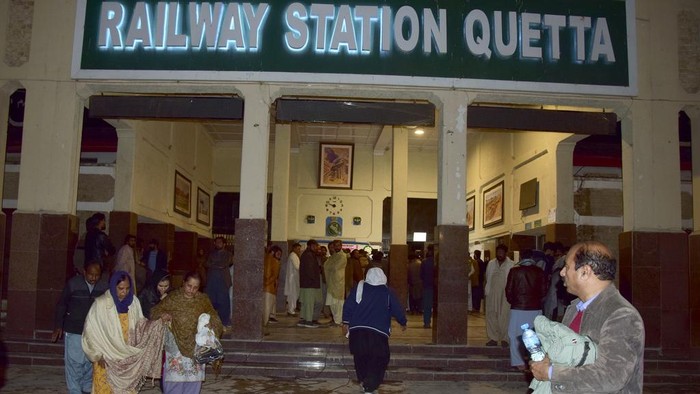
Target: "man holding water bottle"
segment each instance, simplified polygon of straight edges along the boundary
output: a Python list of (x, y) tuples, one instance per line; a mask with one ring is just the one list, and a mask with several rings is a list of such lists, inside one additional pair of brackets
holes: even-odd
[(643, 321), (637, 310), (619, 292), (613, 282), (616, 274), (616, 262), (608, 248), (600, 242), (588, 241), (573, 246), (566, 257), (566, 264), (560, 274), (563, 279), (568, 292), (578, 297), (568, 307), (564, 316), (563, 323), (579, 334), (589, 336), (597, 345), (597, 357), (594, 363), (575, 367), (552, 364), (547, 356), (543, 361), (530, 363), (533, 376), (540, 381), (551, 381), (552, 392), (602, 392), (641, 393), (643, 389), (644, 340), (645, 334)]

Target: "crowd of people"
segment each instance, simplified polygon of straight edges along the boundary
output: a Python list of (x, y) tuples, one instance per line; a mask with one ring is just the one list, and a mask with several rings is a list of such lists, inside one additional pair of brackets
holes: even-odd
[[(69, 393), (136, 393), (148, 378), (160, 379), (163, 393), (199, 393), (205, 377), (205, 364), (199, 363), (194, 358), (195, 341), (200, 317), (206, 315), (208, 322), (207, 326), (219, 339), (229, 321), (232, 254), (224, 249), (225, 239), (217, 238), (214, 243), (214, 249), (202, 263), (210, 282), (207, 291), (211, 296), (200, 291), (204, 279), (196, 269), (184, 275), (181, 287), (174, 288), (167, 266), (167, 253), (161, 250), (157, 239), (150, 240), (146, 250), (140, 250), (138, 239), (132, 235), (126, 235), (123, 246), (116, 251), (105, 231), (105, 215), (98, 212), (87, 220), (82, 266), (76, 269), (76, 275), (68, 280), (57, 303), (52, 338), (53, 343), (64, 338), (65, 379)], [(212, 363), (216, 371), (221, 360)]]
[[(197, 254), (197, 268), (184, 276), (181, 286), (175, 289), (167, 267), (167, 256), (155, 238), (140, 252), (138, 238), (128, 234), (117, 252), (105, 232), (105, 216), (98, 213), (88, 219), (82, 270), (67, 282), (56, 308), (53, 342), (65, 338), (65, 378), (70, 393), (137, 392), (147, 378), (160, 379), (164, 393), (200, 393), (206, 366), (194, 360), (195, 338), (201, 317), (206, 317), (207, 325), (218, 339), (231, 327), (233, 256), (224, 238), (217, 237), (208, 256), (202, 249)], [(545, 243), (544, 251), (521, 249), (517, 263), (509, 258), (506, 245), (497, 245), (495, 257), (486, 263), (477, 249), (468, 261), (468, 301), (470, 313), (481, 313), (483, 303), (489, 345), (509, 348), (512, 367), (531, 374), (538, 381), (550, 381), (552, 391), (599, 391), (641, 392), (643, 368), (644, 326), (636, 309), (620, 295), (614, 284), (616, 264), (608, 248), (598, 242), (585, 242), (566, 249), (559, 243)], [(423, 316), (423, 328), (431, 328), (435, 285), (435, 251), (432, 245), (410, 254), (407, 262), (408, 300), (399, 300), (387, 285), (388, 265), (382, 251), (344, 250), (342, 240), (332, 240), (326, 247), (311, 238), (302, 252), (302, 244), (294, 243), (286, 260), (283, 282), (287, 316), (299, 316), (298, 327), (318, 328), (321, 315), (330, 320), (327, 327), (341, 327), (348, 340), (358, 379), (366, 393), (375, 392), (383, 380), (390, 356), (388, 343), (392, 317), (406, 330), (406, 312)], [(532, 327), (540, 315), (596, 343), (596, 360), (585, 365), (562, 365), (555, 358), (527, 364), (528, 356), (520, 338), (523, 323)], [(263, 326), (277, 322), (276, 300), (282, 267), (282, 249), (274, 244), (266, 249), (263, 263)]]

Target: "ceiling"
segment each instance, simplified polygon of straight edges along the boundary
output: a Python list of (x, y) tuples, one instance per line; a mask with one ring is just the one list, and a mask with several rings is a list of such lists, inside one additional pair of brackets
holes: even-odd
[[(392, 128), (381, 125), (370, 124), (320, 123), (293, 123), (291, 127), (292, 133), (292, 147), (298, 148), (300, 146), (322, 142), (352, 143), (359, 147), (368, 147), (373, 149), (378, 153), (387, 149), (391, 146), (391, 134)], [(239, 121), (214, 122), (210, 121), (203, 121), (202, 124), (216, 143), (233, 143), (242, 141), (243, 129), (243, 123)], [(407, 126), (409, 143), (409, 150), (437, 150), (437, 133), (433, 127), (420, 127), (424, 131), (424, 135), (416, 135), (415, 131), (419, 127)], [(274, 142), (274, 131), (269, 138)]]
[[(294, 122), (291, 127), (292, 135), (292, 144), (293, 148), (327, 142), (352, 143), (359, 147), (372, 148), (377, 155), (390, 149), (392, 142), (392, 127), (372, 124), (319, 122)], [(620, 167), (621, 163), (621, 151), (619, 124), (615, 135), (603, 136), (590, 136), (578, 143), (574, 155), (576, 165)], [(89, 117), (86, 110), (84, 114), (82, 152), (116, 152), (118, 139), (115, 129), (106, 121)], [(8, 124), (8, 131), (6, 148), (8, 153), (17, 153), (21, 152), (25, 92), (22, 88), (11, 95)], [(217, 144), (237, 143), (243, 139), (243, 121), (203, 121), (199, 121)], [(421, 127), (425, 133), (419, 136), (414, 133), (418, 127), (412, 126), (403, 126), (408, 130), (409, 150), (418, 151), (424, 150), (431, 151), (437, 150), (438, 136), (434, 127)], [(690, 143), (690, 120), (684, 112), (680, 112), (678, 122), (681, 157), (681, 168), (687, 169), (691, 168)], [(274, 141), (275, 132), (270, 132), (270, 139)]]

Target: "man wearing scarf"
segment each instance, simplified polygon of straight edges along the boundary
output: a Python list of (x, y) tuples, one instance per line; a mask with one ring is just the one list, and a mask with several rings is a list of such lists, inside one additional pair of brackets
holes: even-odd
[[(161, 373), (161, 358), (165, 328), (163, 320), (151, 321), (144, 319), (139, 301), (134, 297), (131, 277), (125, 271), (117, 271), (111, 277), (109, 290), (95, 300), (88, 313), (82, 337), (82, 348), (88, 358), (94, 363), (93, 384), (93, 393), (136, 393), (145, 381), (146, 377), (159, 378)], [(170, 320), (168, 315), (165, 319)]]
[(405, 332), (407, 321), (404, 307), (393, 292), (387, 286), (387, 277), (381, 269), (375, 267), (368, 270), (366, 280), (359, 283), (351, 291), (344, 304), (343, 313), (343, 330), (349, 337), (349, 347), (354, 359), (354, 363), (357, 377), (365, 393), (373, 393), (383, 381), (384, 375), (390, 359), (390, 353), (388, 341), (391, 331), (391, 320), (392, 316), (401, 326)]

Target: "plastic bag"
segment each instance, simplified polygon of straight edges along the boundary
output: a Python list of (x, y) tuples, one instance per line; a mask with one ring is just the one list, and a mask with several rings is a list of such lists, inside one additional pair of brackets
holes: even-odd
[(218, 340), (214, 337), (212, 342), (208, 345), (203, 346), (199, 345), (195, 345), (194, 354), (194, 360), (198, 363), (203, 364), (207, 364), (212, 362), (223, 358), (224, 352), (222, 346)]
[(196, 342), (194, 352), (194, 360), (200, 364), (206, 364), (223, 358), (224, 354), (222, 345), (208, 325), (210, 318), (208, 314), (204, 313), (199, 316), (198, 323), (198, 331), (196, 335)]

